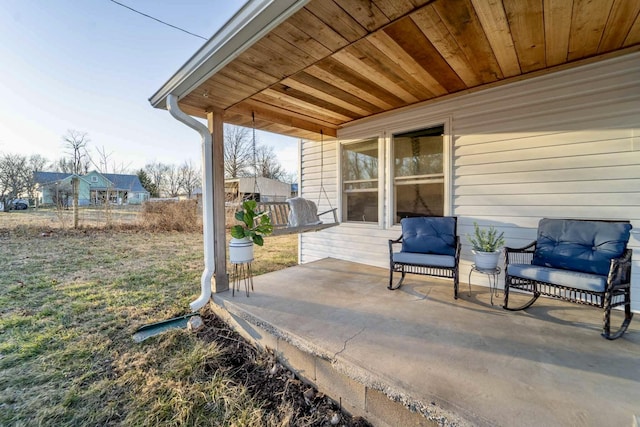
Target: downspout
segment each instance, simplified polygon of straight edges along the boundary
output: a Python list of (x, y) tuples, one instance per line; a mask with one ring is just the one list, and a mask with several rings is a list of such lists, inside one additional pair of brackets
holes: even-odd
[(181, 111), (178, 105), (178, 97), (170, 93), (167, 97), (167, 104), (168, 110), (173, 117), (196, 131), (201, 135), (203, 171), (202, 184), (203, 222), (204, 252), (204, 270), (201, 277), (201, 294), (196, 300), (190, 303), (190, 307), (192, 311), (197, 311), (208, 303), (211, 296), (211, 281), (215, 271), (215, 255), (213, 238), (214, 230), (209, 228), (214, 228), (213, 207), (213, 152), (212, 137), (207, 126)]

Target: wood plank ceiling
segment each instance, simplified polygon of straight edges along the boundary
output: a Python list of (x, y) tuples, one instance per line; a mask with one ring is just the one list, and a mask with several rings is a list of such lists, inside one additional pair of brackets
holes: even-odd
[(640, 0), (313, 0), (180, 101), (181, 107), (190, 114), (204, 117), (208, 111), (225, 110), (224, 122), (251, 127), (254, 113), (256, 128), (307, 139), (318, 139), (320, 130), (334, 137), (339, 127), (354, 120), (485, 85), (529, 75), (588, 58), (599, 58), (640, 50)]

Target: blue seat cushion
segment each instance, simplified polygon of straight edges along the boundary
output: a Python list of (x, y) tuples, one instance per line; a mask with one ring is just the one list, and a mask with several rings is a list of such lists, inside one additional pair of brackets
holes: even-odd
[(455, 256), (430, 254), (424, 254), (405, 252), (396, 252), (392, 254), (394, 263), (410, 264), (415, 265), (440, 267), (451, 268), (455, 267)]
[(604, 292), (607, 280), (607, 276), (586, 273), (546, 267), (542, 266), (527, 264), (508, 264), (507, 273), (512, 276), (538, 281), (584, 290), (600, 292)]
[(450, 255), (451, 256), (455, 255), (456, 249), (456, 217), (413, 217), (401, 219), (402, 233), (402, 252), (407, 252), (425, 254)]
[(623, 222), (587, 221), (560, 219), (545, 219), (539, 222), (536, 247), (532, 263), (536, 265), (602, 275), (608, 275), (611, 260), (620, 257), (624, 252), (630, 236), (631, 224)]

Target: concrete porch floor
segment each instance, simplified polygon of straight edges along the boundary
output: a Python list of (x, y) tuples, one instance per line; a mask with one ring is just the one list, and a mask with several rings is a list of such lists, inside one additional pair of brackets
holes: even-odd
[[(351, 413), (364, 416), (376, 425), (581, 426), (637, 426), (640, 413), (640, 317), (636, 316), (627, 333), (617, 341), (607, 341), (600, 336), (602, 310), (541, 298), (527, 311), (509, 312), (501, 308), (502, 294), (490, 304), (489, 288), (473, 286), (469, 297), (466, 277), (462, 277), (459, 300), (454, 300), (452, 281), (407, 274), (403, 287), (395, 291), (387, 290), (388, 270), (332, 259), (325, 259), (253, 278), (255, 289), (248, 298), (242, 290), (233, 297), (231, 291), (214, 295), (214, 309), (226, 316), (261, 345), (274, 349), (306, 378), (342, 404)], [(405, 406), (422, 415), (404, 410)]]

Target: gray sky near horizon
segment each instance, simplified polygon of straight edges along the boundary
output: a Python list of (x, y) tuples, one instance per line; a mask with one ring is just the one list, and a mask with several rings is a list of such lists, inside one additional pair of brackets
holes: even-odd
[[(200, 166), (201, 158), (200, 138), (197, 133), (171, 117), (167, 111), (152, 108), (148, 100), (206, 41), (161, 24), (107, 0), (0, 0), (0, 153), (40, 154), (51, 160), (63, 157), (65, 149), (62, 140), (68, 129), (87, 132), (91, 141), (88, 147), (104, 149), (116, 165), (135, 170), (150, 162), (177, 164), (190, 160)], [(243, 5), (243, 0), (117, 0), (130, 7), (193, 33), (209, 38)], [(258, 131), (257, 143), (272, 145), (284, 169), (297, 173), (297, 139)]]

